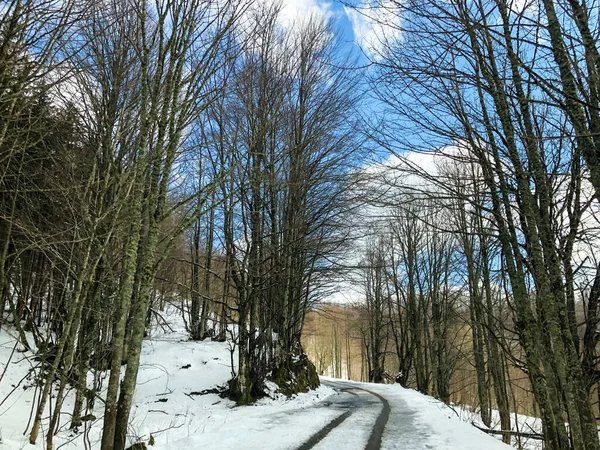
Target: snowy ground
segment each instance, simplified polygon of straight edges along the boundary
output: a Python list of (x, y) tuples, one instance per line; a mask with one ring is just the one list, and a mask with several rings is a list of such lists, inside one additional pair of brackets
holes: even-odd
[[(324, 386), (315, 391), (288, 399), (277, 394), (246, 407), (235, 407), (235, 403), (216, 394), (196, 395), (192, 393), (224, 385), (231, 376), (231, 355), (227, 343), (189, 341), (183, 325), (174, 313), (169, 318), (174, 332), (155, 333), (144, 344), (129, 432), (130, 442), (149, 441), (151, 433), (154, 438), (156, 450), (186, 448), (230, 449), (240, 447), (251, 449), (274, 449), (294, 448), (298, 442), (320, 429), (324, 422), (333, 418), (336, 412), (310, 408), (336, 392)], [(44, 439), (40, 438), (36, 447), (29, 446), (27, 436), (22, 435), (26, 431), (36, 389), (28, 375), (29, 369), (36, 364), (30, 354), (13, 352), (16, 340), (14, 330), (3, 328), (0, 332), (0, 375), (6, 370), (0, 382), (0, 449), (44, 448)], [(61, 430), (55, 439), (55, 448), (69, 450), (99, 447), (103, 404), (97, 401), (94, 414), (98, 419), (85, 430), (75, 433), (68, 430), (74, 396), (70, 394), (65, 401)], [(280, 433), (278, 427), (286, 427), (285, 433)], [(289, 411), (298, 413), (290, 416)]]
[[(250, 406), (235, 407), (234, 403), (215, 394), (197, 395), (191, 393), (222, 385), (231, 377), (230, 354), (227, 343), (188, 341), (185, 331), (176, 314), (169, 316), (174, 331), (156, 332), (145, 342), (129, 432), (130, 442), (148, 442), (153, 435), (155, 450), (190, 449), (296, 449), (331, 422), (346, 412), (348, 417), (312, 448), (319, 449), (364, 449), (384, 404), (372, 392), (384, 397), (390, 405), (389, 419), (383, 433), (381, 449), (499, 450), (511, 448), (460, 420), (453, 410), (434, 399), (396, 385), (378, 385), (326, 379), (318, 390), (289, 399), (275, 394)], [(27, 379), (28, 370), (36, 363), (30, 355), (12, 351), (16, 341), (12, 330), (3, 328), (0, 333), (0, 449), (44, 448), (43, 438), (35, 447), (28, 445), (26, 432), (36, 390), (32, 380)], [(68, 430), (73, 397), (71, 392), (65, 402), (60, 432), (55, 439), (55, 448), (69, 450), (99, 447), (103, 405), (98, 400), (94, 413), (99, 419), (75, 433)]]
[[(511, 416), (511, 427), (513, 431), (523, 433), (524, 436), (518, 437), (512, 437), (512, 442), (514, 447), (526, 450), (543, 450), (543, 444), (541, 440), (525, 436), (527, 434), (540, 434), (543, 432), (541, 419), (534, 417), (513, 413)], [(480, 427), (485, 428), (480, 416), (479, 412), (475, 412), (463, 407), (455, 407), (454, 410), (460, 419), (466, 422), (475, 424)], [(492, 410), (491, 419), (492, 417), (491, 429), (500, 430), (500, 418), (497, 410)]]

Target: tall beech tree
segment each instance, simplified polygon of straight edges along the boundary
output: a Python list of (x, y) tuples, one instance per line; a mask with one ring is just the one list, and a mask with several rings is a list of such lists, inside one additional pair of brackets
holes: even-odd
[(279, 7), (262, 7), (252, 17), (253, 43), (241, 53), (223, 106), (215, 111), (220, 136), (226, 139), (220, 164), (228, 169), (228, 175), (222, 179), (220, 191), (223, 201), (223, 237), (228, 269), (237, 309), (239, 333), (238, 340), (239, 358), (238, 373), (231, 383), (232, 395), (241, 402), (248, 402), (262, 391), (265, 378), (269, 372), (283, 389), (289, 389), (287, 382), (291, 380), (301, 389), (317, 385), (316, 371), (303, 353), (300, 342), (305, 313), (319, 293), (331, 265), (327, 260), (345, 238), (340, 226), (344, 211), (350, 157), (357, 149), (352, 119), (356, 97), (350, 87), (358, 75), (335, 66), (337, 46), (336, 38), (327, 24), (316, 18), (299, 21), (294, 27), (286, 28), (278, 24)]

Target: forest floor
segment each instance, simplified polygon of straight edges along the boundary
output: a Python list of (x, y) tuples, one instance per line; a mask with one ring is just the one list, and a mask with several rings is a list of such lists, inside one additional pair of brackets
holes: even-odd
[[(478, 430), (465, 421), (474, 419), (463, 415), (463, 421), (455, 411), (432, 398), (396, 385), (376, 385), (323, 378), (320, 389), (288, 398), (275, 392), (249, 406), (237, 407), (232, 401), (222, 398), (214, 391), (207, 392), (225, 384), (231, 376), (231, 353), (228, 343), (189, 341), (182, 322), (175, 309), (166, 318), (170, 325), (155, 330), (145, 342), (128, 435), (130, 443), (154, 441), (151, 450), (196, 449), (333, 449), (339, 450), (362, 449), (378, 449), (501, 450), (510, 448), (497, 439)], [(31, 370), (39, 363), (28, 352), (19, 352), (14, 330), (4, 327), (0, 331), (0, 449), (45, 448), (42, 438), (35, 447), (28, 444), (26, 431), (37, 391)], [(55, 438), (55, 450), (99, 449), (103, 404), (97, 399), (93, 413), (98, 418), (88, 421), (77, 431), (69, 430), (70, 414), (74, 396), (72, 392), (66, 398), (60, 431)]]

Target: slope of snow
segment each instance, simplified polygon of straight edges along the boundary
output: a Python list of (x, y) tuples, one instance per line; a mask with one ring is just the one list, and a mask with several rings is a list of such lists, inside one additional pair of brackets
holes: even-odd
[[(536, 417), (513, 413), (511, 416), (511, 425), (512, 431), (519, 432), (526, 434), (543, 434), (543, 429), (541, 419)], [(473, 423), (480, 427), (485, 428), (485, 426), (481, 419), (480, 411), (472, 411), (465, 407), (457, 407), (453, 410), (462, 420), (469, 423)], [(543, 443), (541, 440), (523, 436), (519, 438), (512, 436), (512, 442), (515, 447), (519, 448), (519, 444), (525, 450), (543, 450)], [(491, 428), (495, 430), (501, 430), (499, 414), (497, 410), (491, 409)], [(501, 437), (497, 435), (498, 439)]]
[[(228, 343), (189, 341), (176, 309), (164, 314), (173, 330), (155, 332), (145, 341), (128, 434), (130, 443), (155, 441), (152, 449), (160, 450), (209, 448), (214, 449), (296, 449), (333, 420), (350, 410), (352, 415), (313, 448), (363, 449), (382, 408), (382, 402), (367, 391), (375, 392), (388, 400), (390, 407), (390, 417), (383, 434), (382, 449), (503, 450), (510, 448), (459, 419), (453, 410), (432, 398), (396, 385), (380, 385), (325, 379), (335, 390), (324, 385), (315, 391), (289, 399), (276, 393), (249, 406), (236, 407), (234, 403), (213, 393), (198, 395), (201, 391), (224, 385), (231, 376), (231, 354)], [(40, 438), (36, 446), (28, 445), (29, 418), (37, 393), (31, 370), (37, 363), (30, 353), (13, 351), (17, 339), (13, 329), (1, 328), (0, 337), (0, 449), (45, 448), (44, 438)], [(99, 449), (102, 426), (103, 403), (97, 399), (93, 413), (98, 418), (75, 432), (68, 430), (74, 397), (70, 391), (65, 401), (59, 432), (54, 441), (56, 450)], [(360, 397), (362, 407), (351, 407), (347, 399)], [(46, 411), (44, 427), (47, 423), (50, 410)]]
[[(216, 394), (197, 395), (191, 394), (224, 385), (231, 376), (231, 354), (227, 343), (190, 341), (177, 312), (173, 310), (166, 316), (174, 331), (155, 333), (144, 344), (128, 435), (130, 443), (148, 442), (152, 433), (155, 443), (152, 449), (169, 450), (180, 448), (230, 449), (241, 445), (249, 449), (277, 449), (294, 448), (335, 417), (337, 411), (312, 407), (336, 392), (324, 386), (314, 391), (290, 399), (276, 394), (245, 407), (236, 407), (234, 402), (221, 398)], [(5, 372), (0, 384), (0, 449), (45, 448), (44, 438), (40, 437), (36, 446), (28, 445), (28, 422), (36, 392), (30, 368), (37, 364), (31, 354), (15, 352), (16, 334), (13, 329), (3, 327), (0, 331), (0, 376)], [(86, 448), (99, 449), (102, 424), (103, 403), (96, 400), (94, 414), (98, 419), (75, 433), (68, 430), (75, 393), (70, 392), (65, 401), (59, 434), (55, 438), (55, 449), (73, 450)], [(285, 433), (280, 433), (280, 426), (289, 426)]]

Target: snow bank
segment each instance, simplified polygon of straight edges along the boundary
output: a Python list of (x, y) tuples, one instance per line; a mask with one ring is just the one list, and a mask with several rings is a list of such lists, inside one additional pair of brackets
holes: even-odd
[[(156, 328), (144, 344), (128, 435), (130, 443), (143, 441), (148, 443), (152, 434), (154, 441), (153, 449), (162, 450), (189, 448), (229, 449), (233, 448), (264, 449), (277, 449), (296, 448), (299, 441), (307, 439), (338, 412), (318, 407), (322, 400), (336, 392), (324, 386), (316, 390), (290, 399), (273, 392), (273, 398), (265, 398), (250, 406), (238, 407), (230, 400), (221, 398), (217, 393), (198, 394), (225, 384), (231, 376), (231, 353), (228, 343), (190, 341), (177, 311), (173, 309), (166, 312), (164, 316), (172, 330)], [(30, 353), (12, 352), (16, 342), (16, 333), (4, 326), (0, 332), (0, 374), (5, 372), (0, 384), (0, 449), (44, 448), (44, 440), (41, 436), (36, 447), (28, 445), (28, 422), (36, 393), (32, 369), (37, 364)], [(63, 409), (64, 413), (59, 432), (55, 439), (55, 449), (71, 450), (87, 448), (100, 449), (100, 435), (102, 428), (103, 403), (97, 400), (93, 413), (99, 419), (87, 423), (77, 432), (68, 430), (75, 392), (68, 392)], [(290, 427), (284, 436), (277, 430), (282, 426)]]

